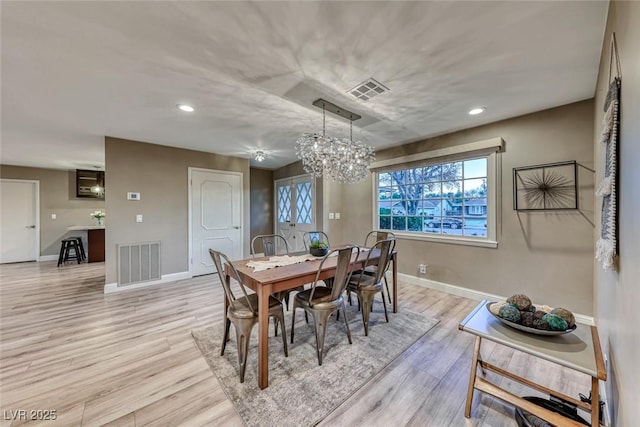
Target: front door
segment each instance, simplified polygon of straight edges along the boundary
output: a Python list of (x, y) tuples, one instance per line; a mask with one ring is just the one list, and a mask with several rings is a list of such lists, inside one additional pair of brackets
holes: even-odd
[(202, 169), (190, 168), (191, 198), (191, 276), (215, 273), (215, 266), (208, 251), (212, 249), (222, 252), (233, 260), (241, 259), (243, 254), (242, 245), (243, 238), (242, 227), (242, 174), (238, 173), (217, 171)]
[(302, 237), (305, 232), (316, 230), (315, 211), (315, 183), (313, 179), (309, 174), (291, 179), (280, 180), (276, 182), (276, 232), (284, 236), (287, 241), (291, 251), (299, 251), (304, 250), (304, 245)]
[(39, 248), (38, 207), (39, 189), (37, 181), (2, 179), (0, 185), (0, 263), (31, 261), (39, 260)]

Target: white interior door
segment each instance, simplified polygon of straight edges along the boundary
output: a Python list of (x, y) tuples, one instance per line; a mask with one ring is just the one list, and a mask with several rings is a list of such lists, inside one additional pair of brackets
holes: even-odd
[(2, 179), (0, 183), (0, 263), (31, 261), (39, 260), (39, 185), (38, 181), (8, 180)]
[(315, 182), (309, 174), (291, 179), (282, 180), (276, 181), (276, 232), (284, 236), (287, 240), (291, 251), (299, 251), (304, 250), (304, 245), (302, 237), (305, 232), (316, 230), (315, 209)]
[(215, 273), (215, 266), (208, 252), (210, 248), (222, 252), (233, 260), (241, 259), (243, 254), (242, 245), (243, 240), (242, 225), (242, 175), (238, 173), (214, 171), (201, 169), (190, 168), (191, 196), (191, 272), (192, 276)]

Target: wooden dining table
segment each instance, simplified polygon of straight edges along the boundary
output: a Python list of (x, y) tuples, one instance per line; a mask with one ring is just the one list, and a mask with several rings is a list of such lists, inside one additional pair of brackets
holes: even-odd
[[(313, 283), (316, 277), (322, 256), (317, 259), (290, 265), (287, 265), (260, 271), (256, 271), (246, 264), (252, 261), (268, 260), (270, 257), (263, 257), (233, 261), (234, 266), (246, 286), (257, 293), (258, 297), (259, 334), (258, 339), (258, 385), (260, 389), (268, 388), (268, 337), (269, 315), (268, 304), (269, 296), (275, 293), (294, 289), (302, 285)], [(393, 292), (393, 312), (397, 313), (397, 251), (391, 253)], [(329, 257), (325, 263), (319, 278), (322, 280), (334, 277), (336, 268), (337, 257)], [(364, 267), (369, 251), (362, 251), (357, 259), (353, 254), (352, 259), (354, 271)], [(369, 257), (369, 265), (380, 257), (374, 249)], [(231, 277), (229, 269), (225, 267), (225, 280), (230, 284)], [(227, 309), (228, 303), (225, 297), (225, 314)]]

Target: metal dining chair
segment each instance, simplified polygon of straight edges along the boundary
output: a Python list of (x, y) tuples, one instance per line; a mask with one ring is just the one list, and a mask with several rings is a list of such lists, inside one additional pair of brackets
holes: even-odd
[[(352, 254), (360, 255), (360, 249), (356, 246), (349, 246), (332, 250), (323, 258), (318, 268), (315, 280), (310, 289), (295, 294), (292, 315), (291, 344), (294, 340), (295, 314), (297, 308), (302, 308), (313, 316), (315, 329), (318, 364), (322, 366), (327, 320), (332, 313), (342, 311), (349, 344), (353, 344), (347, 319), (343, 294), (351, 276), (353, 268), (351, 261)], [(337, 252), (337, 259), (336, 270), (332, 288), (317, 285), (322, 281), (319, 277), (328, 258), (332, 256)]]
[[(382, 278), (390, 260), (390, 256), (395, 247), (395, 239), (378, 240), (368, 252), (366, 260), (364, 264), (364, 270), (371, 265), (378, 265), (375, 275), (370, 275), (362, 272), (358, 274), (353, 274), (347, 286), (347, 291), (356, 293), (360, 304), (365, 332), (365, 336), (368, 336), (368, 327), (370, 314), (372, 310), (373, 302), (376, 293), (381, 292), (386, 322), (389, 322), (386, 301), (383, 294)], [(379, 251), (379, 258), (376, 252)]]
[[(288, 254), (289, 252), (289, 247), (287, 241), (282, 235), (276, 234), (264, 234), (262, 235), (258, 235), (253, 238), (251, 242), (251, 255), (255, 257), (257, 254), (262, 253), (266, 256), (270, 256)], [(262, 248), (262, 251), (258, 250)]]
[[(231, 323), (233, 323), (236, 332), (238, 356), (240, 368), (240, 383), (244, 382), (248, 349), (250, 341), (250, 337), (253, 327), (258, 321), (258, 297), (256, 293), (248, 294), (242, 279), (228, 257), (222, 253), (209, 248), (210, 255), (216, 267), (228, 304), (225, 322), (225, 326), (220, 356), (224, 355)], [(270, 295), (269, 300), (269, 316), (274, 318), (277, 333), (277, 324), (281, 323), (285, 357), (288, 357), (288, 351), (284, 318), (284, 313), (281, 301)], [(232, 278), (237, 281), (243, 296), (236, 298), (230, 286), (225, 279), (223, 262), (226, 266)]]
[[(270, 234), (268, 235), (258, 235), (253, 238), (251, 242), (251, 254), (254, 258), (258, 254), (262, 253), (266, 256), (284, 255), (289, 253), (289, 247), (287, 241), (282, 235), (276, 234)], [(283, 301), (286, 308), (289, 309), (290, 292), (295, 291), (300, 291), (304, 290), (304, 286), (302, 286), (294, 289), (276, 293), (275, 297)], [(261, 247), (262, 252), (258, 251)]]
[[(376, 242), (381, 240), (392, 239), (397, 239), (394, 233), (390, 231), (384, 230), (372, 230), (366, 235), (364, 246), (369, 247), (368, 245)], [(387, 278), (386, 273), (388, 269), (389, 263), (383, 274), (383, 279), (385, 283), (385, 287), (389, 303), (393, 302), (392, 301)], [(363, 273), (374, 276), (376, 274), (378, 267), (377, 265), (368, 266)]]

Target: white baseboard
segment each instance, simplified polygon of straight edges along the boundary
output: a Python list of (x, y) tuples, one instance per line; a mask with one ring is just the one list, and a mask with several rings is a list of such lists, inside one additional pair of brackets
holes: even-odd
[(52, 261), (57, 261), (59, 256), (60, 255), (41, 255), (39, 258), (39, 262)]
[(128, 285), (120, 286), (116, 283), (105, 284), (104, 289), (105, 294), (125, 291), (143, 288), (177, 281), (192, 278), (191, 274), (187, 271), (182, 272), (174, 273), (163, 275), (162, 274), (161, 279), (157, 280), (139, 283)]
[[(485, 300), (496, 301), (506, 300), (507, 297), (475, 290), (432, 280), (404, 274), (398, 273), (398, 280), (404, 282), (442, 291), (447, 293), (466, 298), (479, 301)], [(595, 325), (593, 317), (581, 314), (574, 313), (574, 316), (577, 322), (590, 325)], [(391, 275), (390, 271), (387, 275)]]

